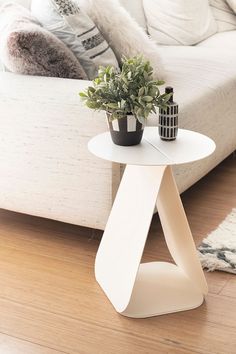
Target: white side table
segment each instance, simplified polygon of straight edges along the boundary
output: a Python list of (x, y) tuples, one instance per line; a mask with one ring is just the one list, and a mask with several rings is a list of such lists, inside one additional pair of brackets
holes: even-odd
[[(126, 316), (140, 318), (191, 309), (201, 305), (208, 290), (207, 285), (196, 251), (194, 242), (172, 172), (171, 165), (182, 164), (202, 159), (212, 154), (215, 149), (215, 144), (211, 139), (198, 133), (186, 130), (179, 130), (177, 139), (172, 142), (164, 142), (160, 140), (157, 128), (145, 128), (144, 136), (141, 144), (133, 147), (123, 147), (112, 144), (109, 132), (101, 134), (90, 140), (88, 147), (91, 152), (101, 158), (115, 162), (127, 165), (102, 238), (95, 262), (95, 275), (98, 282), (117, 311)], [(167, 245), (175, 264), (164, 262), (140, 263), (152, 218), (155, 204), (159, 214)]]

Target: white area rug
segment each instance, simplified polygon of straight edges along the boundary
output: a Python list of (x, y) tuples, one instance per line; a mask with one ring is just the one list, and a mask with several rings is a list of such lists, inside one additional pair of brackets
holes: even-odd
[(205, 238), (200, 246), (198, 247), (200, 259), (202, 266), (210, 271), (218, 270), (232, 273), (236, 274), (236, 209), (233, 209), (232, 211), (226, 218), (218, 227), (218, 228)]

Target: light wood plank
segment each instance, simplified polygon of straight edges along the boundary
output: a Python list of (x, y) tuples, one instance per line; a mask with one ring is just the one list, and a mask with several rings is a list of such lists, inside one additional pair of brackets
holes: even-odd
[(234, 298), (235, 300), (236, 298), (236, 276), (232, 277), (233, 276), (230, 276), (227, 282), (223, 288), (220, 293), (220, 295)]
[(0, 353), (5, 354), (67, 354), (64, 352), (58, 351), (45, 347), (34, 344), (30, 342), (25, 341), (18, 338), (12, 337), (2, 333), (0, 333)]
[[(106, 354), (115, 353), (119, 354), (142, 353), (156, 353), (156, 347), (164, 354), (168, 353), (174, 346), (171, 342), (169, 343), (161, 338), (154, 338), (150, 339), (145, 336), (137, 337), (131, 329), (124, 334), (124, 329), (120, 332), (110, 327), (107, 328), (102, 322), (97, 326), (87, 321), (79, 321), (69, 317), (66, 317), (55, 314), (6, 300), (0, 299), (0, 303), (1, 315), (3, 320), (0, 327), (5, 333), (14, 332), (20, 338), (27, 340), (34, 341), (43, 345), (50, 345), (50, 346), (70, 354), (94, 354)], [(189, 352), (181, 344), (181, 350), (177, 349), (176, 354), (186, 354)]]

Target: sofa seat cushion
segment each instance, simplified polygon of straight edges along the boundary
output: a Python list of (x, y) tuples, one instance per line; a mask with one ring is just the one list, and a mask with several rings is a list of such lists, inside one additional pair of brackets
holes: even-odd
[[(205, 134), (212, 138), (216, 143), (216, 153), (207, 161), (201, 161), (175, 169), (179, 188), (182, 191), (196, 181), (236, 149), (236, 102), (235, 98), (236, 86), (236, 50), (234, 55), (222, 52), (222, 47), (218, 48), (193, 47), (164, 46), (160, 49), (168, 78), (166, 84), (174, 87), (175, 93), (175, 100), (179, 105), (179, 124), (181, 128), (185, 128)], [(157, 125), (157, 117), (152, 117), (151, 125)], [(187, 177), (192, 169), (192, 178)], [(189, 181), (186, 187), (185, 179)], [(202, 167), (204, 163), (204, 170)]]
[[(161, 51), (163, 61), (167, 75), (166, 86), (173, 86), (175, 89), (175, 100), (180, 104), (180, 114), (184, 115), (180, 118), (180, 123), (183, 127), (187, 125), (193, 129), (193, 130), (202, 125), (202, 129), (211, 121), (211, 117), (221, 109), (221, 105), (225, 103), (229, 106), (232, 102), (229, 99), (228, 94), (231, 88), (233, 96), (235, 95), (236, 85), (236, 67), (235, 63), (236, 57), (236, 52), (226, 52), (222, 51), (222, 47), (216, 48), (212, 48), (197, 46), (161, 46), (159, 50)], [(217, 95), (221, 96), (219, 101), (214, 102)], [(183, 113), (188, 112), (188, 117)]]
[(231, 55), (236, 54), (236, 30), (234, 31), (220, 32), (209, 38), (203, 41), (197, 45), (199, 47), (218, 48), (219, 50), (223, 48), (223, 51), (228, 50), (233, 53), (228, 54)]

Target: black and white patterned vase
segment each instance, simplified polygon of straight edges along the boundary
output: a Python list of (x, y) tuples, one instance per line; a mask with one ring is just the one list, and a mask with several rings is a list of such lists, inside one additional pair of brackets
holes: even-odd
[(172, 141), (176, 139), (178, 132), (178, 104), (173, 101), (173, 88), (171, 87), (166, 87), (165, 92), (168, 93), (172, 93), (172, 95), (170, 99), (167, 104), (167, 108), (166, 110), (162, 109), (159, 110), (159, 135), (162, 140), (167, 141)]
[(110, 113), (106, 112), (108, 125), (111, 135), (112, 140), (114, 144), (122, 146), (130, 146), (137, 145), (141, 142), (143, 134), (144, 129), (144, 125), (139, 122), (134, 115), (128, 115), (125, 117), (118, 119), (112, 120), (111, 122), (110, 117)]

